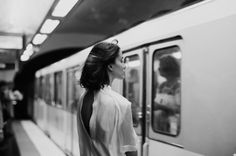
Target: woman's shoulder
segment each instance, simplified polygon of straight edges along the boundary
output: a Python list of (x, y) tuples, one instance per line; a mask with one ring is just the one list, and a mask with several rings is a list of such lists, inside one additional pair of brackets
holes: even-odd
[(99, 101), (104, 104), (111, 104), (115, 102), (113, 97), (108, 93), (100, 92), (99, 95)]
[(107, 87), (109, 88), (104, 88), (101, 93), (101, 100), (106, 103), (113, 103), (117, 105), (129, 105), (130, 103), (127, 99), (120, 94), (115, 91), (110, 88), (112, 87)]

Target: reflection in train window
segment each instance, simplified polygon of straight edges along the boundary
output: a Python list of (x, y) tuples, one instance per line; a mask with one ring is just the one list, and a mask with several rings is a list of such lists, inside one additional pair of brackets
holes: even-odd
[(52, 91), (51, 93), (52, 87), (52, 82), (51, 81), (52, 75), (48, 74), (45, 76), (45, 101), (47, 104), (51, 104), (52, 102)]
[(35, 99), (40, 98), (40, 77), (37, 77), (35, 80)]
[(80, 69), (79, 71), (77, 66), (73, 68), (69, 69), (67, 73), (67, 109), (70, 111), (74, 112), (78, 109), (77, 108), (78, 101), (81, 95), (84, 90), (79, 84), (79, 80), (81, 73)]
[(41, 97), (45, 102), (46, 96), (46, 85), (45, 80), (45, 76), (44, 74), (41, 78), (41, 90), (42, 92)]
[(62, 72), (56, 72), (54, 75), (54, 83), (55, 81), (54, 86), (54, 100), (56, 105), (62, 105), (62, 93), (63, 89), (62, 80)]
[[(140, 126), (141, 110), (142, 104), (141, 106), (140, 97), (140, 59), (138, 55), (133, 55), (125, 58), (126, 69), (124, 85), (125, 90), (124, 91), (124, 95), (132, 104), (132, 114), (134, 127), (138, 127)], [(142, 131), (140, 129), (140, 132), (136, 132), (139, 133)]]
[(181, 99), (180, 101), (181, 93), (180, 64), (181, 58), (181, 54), (178, 46), (168, 47), (169, 48), (160, 49), (155, 51), (153, 57), (153, 69), (152, 73), (153, 77), (153, 85), (152, 91), (153, 89), (152, 102), (152, 127), (154, 131), (165, 134), (175, 136), (179, 134), (180, 130), (180, 113)]
[(50, 101), (51, 105), (52, 105), (56, 104), (54, 102), (54, 75), (52, 74), (50, 74), (49, 83), (50, 87), (49, 91), (50, 97)]

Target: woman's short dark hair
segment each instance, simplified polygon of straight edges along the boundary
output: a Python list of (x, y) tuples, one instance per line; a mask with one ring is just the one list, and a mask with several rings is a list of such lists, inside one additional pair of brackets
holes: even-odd
[(114, 63), (116, 58), (119, 54), (120, 48), (117, 44), (102, 42), (103, 43), (99, 43), (93, 47), (86, 60), (83, 68), (80, 80), (80, 85), (85, 88), (89, 90), (95, 91), (99, 90), (105, 86), (105, 85), (109, 85), (110, 82), (107, 69), (109, 64)]
[(180, 77), (180, 66), (178, 61), (173, 57), (169, 55), (165, 56), (164, 56), (160, 58), (160, 66), (159, 71), (160, 69), (162, 73), (166, 73), (164, 74), (166, 75), (174, 77)]

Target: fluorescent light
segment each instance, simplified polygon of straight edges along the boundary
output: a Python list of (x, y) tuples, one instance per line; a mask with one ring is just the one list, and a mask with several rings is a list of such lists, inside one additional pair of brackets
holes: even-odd
[(32, 44), (39, 45), (37, 44), (42, 44), (46, 39), (48, 36), (44, 34), (36, 34), (32, 42), (34, 43)]
[(57, 4), (53, 12), (52, 11), (52, 16), (61, 17), (63, 17), (67, 15), (68, 13), (74, 6), (76, 4), (78, 0), (60, 0)]
[(27, 55), (21, 55), (20, 60), (23, 61), (27, 61), (29, 58), (29, 56)]
[(24, 50), (23, 55), (26, 55), (30, 57), (34, 52), (33, 47), (33, 45), (32, 44), (28, 44), (25, 51)]
[(60, 22), (61, 21), (57, 20), (47, 19), (42, 26), (40, 30), (41, 33), (50, 33), (57, 27)]
[(33, 45), (32, 44), (28, 44), (26, 48), (28, 50), (33, 50)]

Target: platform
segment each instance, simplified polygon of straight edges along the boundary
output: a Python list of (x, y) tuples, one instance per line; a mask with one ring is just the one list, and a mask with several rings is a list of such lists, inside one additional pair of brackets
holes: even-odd
[(41, 129), (39, 129), (35, 123), (29, 120), (23, 120), (19, 121), (13, 121), (12, 123), (12, 127), (15, 138), (18, 148), (20, 155), (21, 156), (66, 156), (66, 154), (52, 141), (45, 135)]

